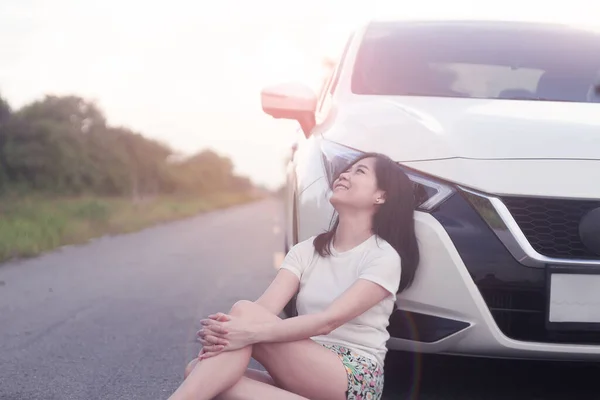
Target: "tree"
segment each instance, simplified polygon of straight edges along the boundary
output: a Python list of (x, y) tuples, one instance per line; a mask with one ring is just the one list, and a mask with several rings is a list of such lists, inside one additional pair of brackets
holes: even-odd
[(10, 106), (7, 101), (2, 98), (2, 96), (0, 96), (0, 125), (7, 122), (11, 115), (12, 111)]
[(206, 150), (174, 162), (174, 152), (166, 145), (125, 127), (111, 127), (107, 125), (103, 112), (93, 103), (76, 96), (48, 96), (13, 112), (5, 101), (0, 98), (0, 186), (16, 185), (38, 191), (66, 194), (130, 195), (134, 200), (163, 193), (188, 193), (199, 194), (213, 192), (248, 190), (253, 185), (247, 178), (235, 176), (232, 161), (212, 151)]
[(7, 168), (6, 161), (4, 154), (4, 144), (5, 146), (7, 132), (6, 131), (6, 125), (11, 117), (12, 111), (9, 104), (0, 95), (0, 193), (4, 190), (8, 182)]
[(51, 96), (46, 96), (43, 100), (34, 102), (20, 110), (19, 113), (23, 118), (30, 121), (47, 120), (69, 129), (71, 133), (85, 133), (92, 132), (96, 130), (102, 130), (106, 128), (106, 120), (101, 110), (93, 103), (76, 96), (67, 96), (63, 97)]

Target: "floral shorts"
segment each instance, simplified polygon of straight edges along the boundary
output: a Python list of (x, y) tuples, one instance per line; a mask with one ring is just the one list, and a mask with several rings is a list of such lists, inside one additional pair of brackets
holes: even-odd
[(382, 367), (377, 363), (369, 358), (360, 355), (345, 347), (337, 345), (321, 344), (325, 347), (336, 353), (342, 362), (346, 369), (348, 380), (348, 389), (346, 394), (347, 400), (354, 400), (358, 399), (365, 400), (379, 400), (382, 396), (384, 384), (384, 372)]

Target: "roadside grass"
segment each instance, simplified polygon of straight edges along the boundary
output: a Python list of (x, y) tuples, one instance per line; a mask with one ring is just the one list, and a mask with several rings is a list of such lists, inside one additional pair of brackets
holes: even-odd
[(160, 223), (192, 216), (204, 212), (248, 202), (256, 199), (252, 195), (240, 193), (222, 193), (199, 197), (190, 197), (164, 196), (137, 202), (124, 198), (79, 197), (75, 198), (50, 198), (38, 196), (17, 196), (0, 198), (0, 262), (15, 258), (31, 257), (64, 245), (83, 243), (93, 238), (105, 235), (132, 232)]

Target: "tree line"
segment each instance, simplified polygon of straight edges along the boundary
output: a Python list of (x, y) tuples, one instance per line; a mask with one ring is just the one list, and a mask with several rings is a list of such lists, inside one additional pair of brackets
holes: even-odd
[(95, 104), (77, 96), (48, 96), (17, 109), (13, 110), (7, 101), (0, 96), (0, 193), (23, 192), (40, 192), (61, 195), (75, 195), (90, 194), (106, 196), (132, 196), (136, 198), (161, 194), (191, 194), (198, 195), (215, 192), (246, 191), (254, 187), (248, 178), (234, 174), (234, 166), (230, 159), (209, 150), (202, 151), (188, 157), (182, 158), (166, 145), (125, 127), (116, 127), (108, 125), (104, 114)]

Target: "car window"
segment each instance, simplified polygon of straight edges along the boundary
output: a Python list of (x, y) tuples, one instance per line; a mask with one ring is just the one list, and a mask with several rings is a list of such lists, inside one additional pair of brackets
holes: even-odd
[(518, 99), (587, 102), (599, 102), (596, 87), (600, 73), (600, 34), (571, 28), (542, 25), (498, 24), (382, 23), (372, 25), (367, 31), (359, 49), (353, 70), (352, 89), (355, 94), (434, 96), (493, 99)]
[(344, 65), (350, 45), (351, 45), (354, 34), (352, 33), (347, 40), (344, 49), (340, 58), (340, 61), (334, 73), (332, 81), (329, 90), (329, 94), (333, 95), (337, 86), (341, 72), (342, 68)]
[(353, 35), (352, 33), (347, 40), (341, 55), (338, 62), (332, 70), (327, 82), (322, 91), (320, 96), (318, 108), (317, 108), (319, 112), (327, 111), (326, 109), (329, 104), (329, 99), (334, 93), (338, 83), (342, 68), (345, 62), (348, 50), (352, 41)]
[(325, 80), (320, 93), (317, 108), (317, 112), (321, 112), (326, 98), (329, 96), (329, 89), (331, 85), (332, 80), (334, 79), (335, 69), (332, 69), (328, 76), (329, 77)]

